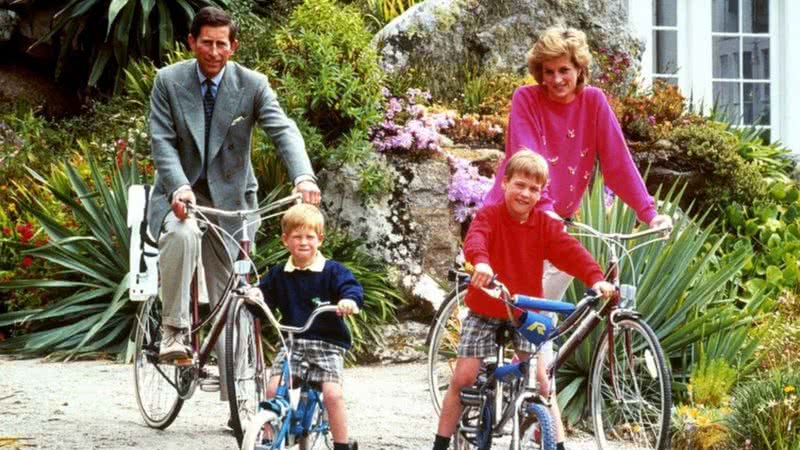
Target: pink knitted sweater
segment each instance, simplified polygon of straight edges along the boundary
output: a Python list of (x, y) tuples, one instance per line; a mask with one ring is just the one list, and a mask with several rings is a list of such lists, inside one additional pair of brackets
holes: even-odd
[(484, 199), (484, 204), (494, 204), (504, 201), (501, 185), (505, 166), (509, 158), (522, 148), (528, 148), (541, 154), (549, 162), (550, 180), (536, 209), (552, 210), (562, 217), (571, 217), (577, 211), (594, 169), (594, 163), (598, 159), (605, 184), (636, 212), (638, 219), (647, 224), (657, 215), (653, 199), (648, 193), (642, 178), (632, 160), (619, 124), (602, 90), (586, 85), (570, 103), (562, 104), (550, 100), (543, 88), (537, 85), (527, 85), (516, 89), (512, 99), (512, 105), (506, 137), (505, 158), (498, 171), (494, 185)]

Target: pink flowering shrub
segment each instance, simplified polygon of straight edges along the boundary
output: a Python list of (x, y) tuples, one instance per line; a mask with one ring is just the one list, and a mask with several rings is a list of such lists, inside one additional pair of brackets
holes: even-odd
[(494, 183), (494, 179), (486, 177), (480, 174), (477, 167), (473, 165), (467, 160), (451, 156), (448, 160), (452, 169), (451, 179), (448, 188), (448, 198), (453, 205), (454, 218), (457, 222), (464, 223), (472, 219), (480, 208), (483, 206), (483, 199)]
[(382, 93), (384, 100), (383, 109), (384, 113), (383, 120), (370, 129), (370, 140), (374, 148), (380, 153), (394, 153), (410, 155), (426, 155), (440, 151), (441, 131), (453, 125), (453, 116), (447, 113), (427, 114), (427, 105), (431, 98), (430, 94), (417, 89), (408, 89), (405, 96), (399, 97), (392, 96), (388, 89), (383, 88)]

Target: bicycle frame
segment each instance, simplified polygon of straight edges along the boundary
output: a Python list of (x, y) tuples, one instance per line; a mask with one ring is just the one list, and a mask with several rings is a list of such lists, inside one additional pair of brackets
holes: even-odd
[[(289, 447), (295, 444), (295, 437), (307, 435), (315, 430), (309, 428), (312, 425), (303, 423), (300, 428), (295, 427), (295, 420), (302, 417), (297, 417), (298, 411), (292, 407), (290, 392), (293, 387), (293, 376), (291, 372), (291, 361), (295, 334), (299, 334), (309, 329), (319, 314), (338, 311), (335, 305), (327, 305), (316, 308), (303, 327), (296, 327), (281, 325), (268, 308), (264, 312), (268, 319), (278, 330), (287, 334), (287, 338), (283, 340), (284, 358), (282, 365), (280, 379), (275, 397), (262, 402), (261, 408), (273, 411), (277, 416), (281, 424), (277, 434), (273, 438), (271, 449), (281, 449), (284, 442)], [(308, 408), (324, 410), (324, 405), (317, 390), (305, 383), (300, 388), (310, 393)], [(325, 432), (324, 425), (322, 430), (315, 431)]]

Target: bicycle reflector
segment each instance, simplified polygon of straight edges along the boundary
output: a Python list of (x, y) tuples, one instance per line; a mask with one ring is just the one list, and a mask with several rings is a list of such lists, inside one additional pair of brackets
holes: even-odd
[(517, 329), (527, 340), (537, 346), (543, 343), (551, 334), (554, 328), (552, 319), (548, 316), (530, 311), (524, 311), (519, 318), (521, 324)]

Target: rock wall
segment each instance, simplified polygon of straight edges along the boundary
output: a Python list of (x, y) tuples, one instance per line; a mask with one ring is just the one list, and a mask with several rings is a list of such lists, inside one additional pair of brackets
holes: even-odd
[(403, 287), (411, 297), (421, 297), (427, 300), (410, 306), (412, 316), (424, 317), (432, 313), (441, 293), (436, 290), (436, 283), (431, 283), (430, 278), (444, 282), (458, 252), (460, 225), (454, 221), (447, 194), (450, 172), (449, 163), (443, 158), (434, 158), (417, 161), (399, 157), (390, 157), (390, 162), (395, 171), (395, 187), (392, 193), (374, 201), (365, 202), (357, 192), (358, 180), (355, 170), (345, 167), (335, 172), (323, 172), (319, 174), (321, 188), (324, 193), (323, 206), (330, 227), (346, 229), (351, 235), (361, 237), (365, 242), (365, 251), (387, 262), (392, 268), (398, 285)]

